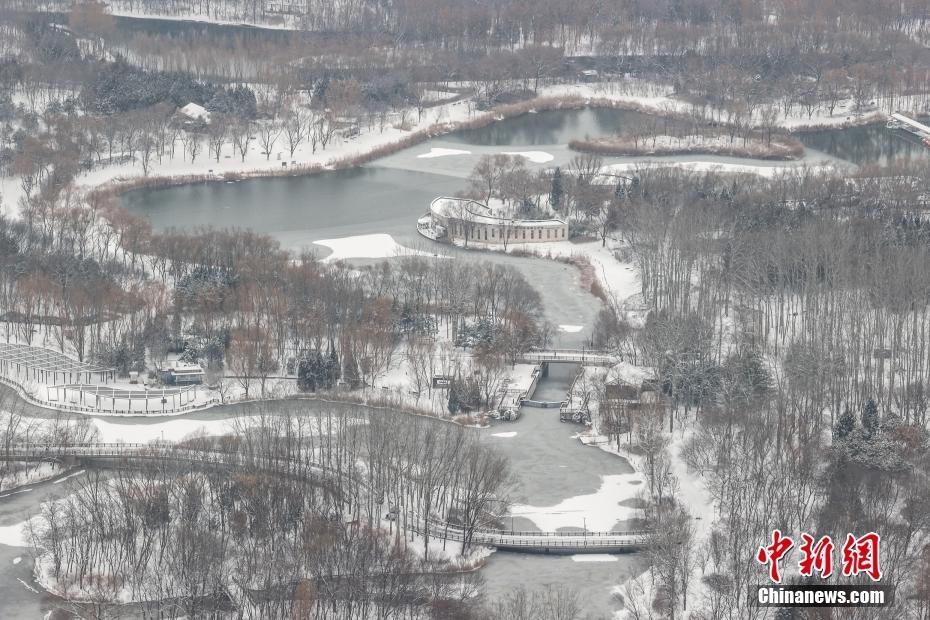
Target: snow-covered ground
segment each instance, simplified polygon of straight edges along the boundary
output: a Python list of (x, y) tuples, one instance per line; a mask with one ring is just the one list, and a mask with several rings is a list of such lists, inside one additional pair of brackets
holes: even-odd
[[(609, 238), (604, 245), (601, 241), (586, 241), (582, 242), (562, 241), (543, 242), (530, 244), (510, 244), (505, 250), (500, 244), (486, 244), (473, 240), (468, 241), (470, 247), (503, 252), (529, 254), (551, 259), (571, 259), (579, 256), (593, 267), (593, 273), (602, 289), (614, 300), (619, 308), (626, 311), (629, 319), (637, 320), (642, 316), (641, 299), (641, 286), (638, 272), (634, 263), (620, 260), (616, 252), (624, 248), (620, 242)], [(592, 326), (566, 324), (558, 326), (559, 330), (566, 333), (577, 333)]]
[(592, 532), (607, 532), (612, 530), (619, 521), (642, 517), (641, 509), (622, 504), (636, 498), (645, 480), (642, 473), (638, 471), (633, 473), (601, 476), (601, 487), (595, 493), (571, 497), (553, 506), (546, 507), (520, 504), (511, 507), (511, 516), (525, 518), (533, 522), (541, 531), (554, 532), (562, 528), (584, 528)]
[(253, 418), (238, 418), (236, 424), (229, 420), (195, 420), (180, 418), (152, 420), (141, 423), (123, 423), (110, 421), (102, 418), (94, 418), (93, 423), (99, 432), (99, 441), (106, 442), (147, 443), (160, 440), (176, 442), (197, 435), (221, 435), (235, 432), (236, 426), (245, 427), (258, 421)]
[(402, 256), (437, 256), (437, 255), (399, 245), (389, 234), (367, 234), (335, 239), (330, 239), (314, 241), (314, 244), (323, 246), (333, 250), (331, 254), (325, 257), (324, 262), (329, 262), (353, 258), (366, 258), (371, 259), (388, 258)]
[(0, 526), (0, 544), (18, 547), (26, 547), (30, 545), (28, 538), (25, 534), (25, 528), (29, 521), (24, 521), (13, 525), (5, 526)]
[(445, 157), (461, 155), (470, 155), (471, 151), (468, 150), (434, 147), (428, 152), (417, 155), (417, 158), (422, 159), (432, 159), (441, 157)]
[[(106, 418), (93, 418), (92, 422), (98, 433), (98, 440), (105, 443), (147, 443), (157, 441), (175, 442), (198, 436), (215, 436), (231, 434), (262, 424), (267, 417), (257, 414), (226, 419), (202, 420), (179, 418), (163, 418), (154, 420), (113, 421)], [(314, 432), (319, 433), (337, 431), (341, 422), (337, 420), (319, 419), (311, 417), (307, 420), (316, 420)], [(366, 424), (362, 418), (353, 418), (346, 424)]]
[(0, 499), (19, 492), (25, 486), (45, 481), (60, 475), (67, 469), (59, 463), (34, 463), (7, 473), (2, 476), (2, 487), (3, 491), (0, 495)]
[[(726, 121), (728, 115), (725, 110), (696, 105), (675, 97), (672, 86), (652, 84), (633, 79), (625, 79), (609, 82), (553, 85), (541, 90), (548, 96), (577, 96), (590, 99), (628, 104), (644, 111), (660, 114), (675, 113), (689, 114), (700, 107), (701, 112), (718, 121)], [(797, 105), (786, 115), (781, 111), (778, 102), (754, 109), (752, 121), (758, 123), (776, 108), (775, 125), (783, 129), (798, 130), (809, 128), (824, 128), (866, 124), (883, 121), (892, 110), (914, 110), (925, 105), (923, 94), (897, 97), (876, 97), (871, 109), (856, 112), (854, 100), (848, 98), (840, 100), (832, 114), (823, 105), (811, 114)]]

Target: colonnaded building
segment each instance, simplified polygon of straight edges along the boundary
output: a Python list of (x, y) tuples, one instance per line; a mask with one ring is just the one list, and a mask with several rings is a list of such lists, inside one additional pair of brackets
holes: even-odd
[(561, 219), (519, 219), (497, 214), (487, 205), (469, 199), (440, 197), (433, 200), (430, 205), (429, 212), (418, 220), (418, 229), (420, 233), (432, 239), (466, 243), (477, 242), (490, 244), (533, 243), (568, 240), (568, 223)]

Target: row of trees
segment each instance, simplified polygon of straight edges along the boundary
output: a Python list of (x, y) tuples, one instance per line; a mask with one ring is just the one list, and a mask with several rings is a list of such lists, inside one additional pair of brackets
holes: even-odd
[[(634, 177), (604, 173), (602, 157), (591, 154), (581, 154), (572, 159), (564, 172), (561, 167), (529, 171), (523, 157), (499, 154), (481, 157), (468, 178), (469, 185), (461, 195), (489, 205), (506, 217), (531, 219), (562, 217), (570, 220), (572, 234), (589, 234), (599, 236), (604, 244), (620, 222), (620, 213), (630, 185), (637, 182)], [(462, 212), (454, 214), (465, 228), (470, 225), (465, 203), (456, 206)], [(506, 230), (502, 230), (500, 236), (506, 242), (509, 238)], [(509, 226), (505, 220), (500, 226)]]
[[(539, 78), (564, 73), (561, 49), (572, 55), (597, 54), (611, 70), (646, 74), (703, 104), (729, 108), (731, 114), (752, 116), (758, 106), (774, 102), (787, 113), (798, 107), (811, 117), (818, 111), (834, 112), (841, 97), (852, 97), (858, 109), (868, 107), (876, 96), (891, 99), (927, 92), (927, 68), (903, 59), (916, 58), (927, 35), (926, 17), (913, 3), (870, 12), (854, 1), (833, 2), (828, 8), (812, 3), (734, 9), (723, 2), (702, 2), (699, 6), (683, 8), (670, 1), (644, 8), (638, 3), (606, 3), (589, 0), (567, 12), (558, 0), (547, 0), (540, 6), (516, 0), (504, 3), (480, 2), (463, 8), (450, 0), (411, 0), (386, 7), (374, 2), (342, 3), (336, 8), (320, 2), (298, 3), (281, 10), (269, 9), (273, 3), (225, 1), (207, 4), (188, 1), (150, 7), (156, 14), (212, 17), (261, 23), (283, 22), (316, 35), (305, 36), (274, 31), (242, 32), (187, 25), (168, 35), (144, 28), (118, 29), (99, 2), (60, 7), (71, 12), (70, 27), (94, 44), (88, 52), (97, 54), (108, 48), (146, 66), (232, 81), (263, 80), (272, 75), (302, 74), (286, 61), (299, 57), (311, 75), (300, 78), (307, 84), (335, 71), (352, 73), (361, 82), (374, 84), (387, 68), (412, 73), (400, 81), (402, 91), (418, 80), (444, 81), (464, 78), (477, 80), (482, 99), (491, 104), (506, 90), (537, 88)], [(23, 26), (43, 56), (73, 61), (81, 52), (65, 32), (42, 28), (46, 21), (34, 18)], [(139, 11), (139, 2), (123, 2), (117, 9)], [(327, 66), (330, 58), (339, 58), (339, 67)]]

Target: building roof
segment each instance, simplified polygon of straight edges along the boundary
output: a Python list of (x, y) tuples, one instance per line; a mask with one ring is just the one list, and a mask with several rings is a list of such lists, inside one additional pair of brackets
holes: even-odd
[(7, 343), (0, 343), (0, 360), (47, 372), (72, 373), (99, 373), (112, 371), (112, 368), (75, 360), (63, 354), (53, 350), (21, 344)]
[(563, 220), (555, 218), (534, 220), (530, 219), (509, 218), (495, 215), (493, 210), (487, 205), (467, 198), (438, 197), (431, 202), (430, 211), (434, 216), (468, 221), (473, 223), (520, 228), (545, 228), (560, 227), (566, 225)]
[(210, 113), (204, 107), (194, 103), (189, 103), (179, 109), (179, 113), (191, 119), (205, 121), (203, 122), (208, 122), (210, 118)]
[(198, 364), (177, 361), (172, 363), (165, 368), (165, 371), (175, 374), (204, 374), (202, 367)]

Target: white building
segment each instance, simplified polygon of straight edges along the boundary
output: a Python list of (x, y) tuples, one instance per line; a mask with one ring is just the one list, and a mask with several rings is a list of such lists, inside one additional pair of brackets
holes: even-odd
[(491, 244), (518, 244), (568, 240), (568, 225), (566, 221), (557, 218), (536, 220), (511, 218), (498, 215), (487, 205), (468, 199), (460, 198), (438, 197), (431, 202), (428, 214), (418, 220), (418, 230), (427, 237), (465, 243), (477, 242)]

